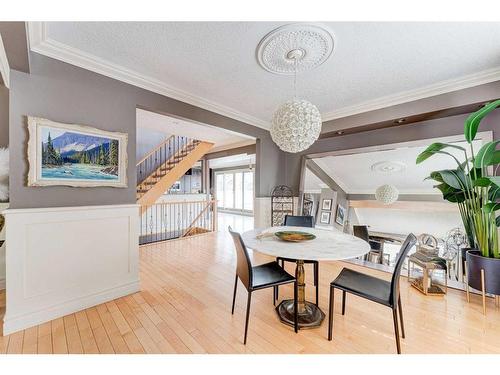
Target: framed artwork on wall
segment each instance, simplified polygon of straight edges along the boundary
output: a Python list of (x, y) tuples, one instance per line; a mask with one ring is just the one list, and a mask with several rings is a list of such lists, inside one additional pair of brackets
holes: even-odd
[(337, 206), (336, 219), (336, 223), (343, 226), (344, 225), (346, 209), (342, 206), (340, 204)]
[(28, 186), (52, 186), (61, 185), (77, 187), (97, 187), (101, 186), (118, 187), (127, 187), (127, 149), (128, 135), (125, 133), (111, 132), (81, 125), (59, 123), (45, 119), (33, 117), (28, 117), (28, 129), (29, 133), (28, 150), (29, 171), (28, 176)]
[(325, 210), (330, 211), (332, 207), (332, 199), (323, 199), (322, 204), (322, 210)]
[(331, 214), (330, 212), (321, 212), (320, 221), (320, 223), (325, 224), (330, 224)]

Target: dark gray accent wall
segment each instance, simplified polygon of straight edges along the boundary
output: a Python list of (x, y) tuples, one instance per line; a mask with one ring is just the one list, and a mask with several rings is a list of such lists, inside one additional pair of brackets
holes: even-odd
[(438, 95), (410, 102), (400, 104), (380, 109), (332, 120), (323, 123), (322, 132), (326, 133), (338, 130), (360, 127), (376, 123), (419, 115), (424, 113), (435, 112), (437, 117), (438, 112), (446, 113), (451, 108), (455, 108), (468, 105), (474, 103), (486, 102), (498, 99), (500, 96), (500, 80), (486, 84)]
[[(380, 129), (361, 133), (329, 138), (320, 139), (313, 144), (309, 149), (299, 154), (286, 154), (289, 171), (286, 181), (289, 186), (297, 193), (299, 188), (301, 158), (303, 156), (335, 151), (389, 144), (463, 134), (464, 121), (469, 115), (460, 115), (450, 117), (406, 125), (395, 126), (392, 128)], [(494, 138), (500, 137), (500, 110), (497, 110), (482, 121), (479, 131), (493, 131)]]
[(7, 147), (9, 142), (9, 90), (4, 86), (0, 85), (0, 147)]
[[(285, 155), (273, 144), (268, 131), (125, 83), (34, 53), (30, 57), (30, 74), (15, 71), (11, 71), (10, 112), (9, 127), (11, 208), (20, 208), (118, 204), (135, 203), (136, 107), (162, 113), (169, 114), (235, 131), (257, 138), (256, 147), (257, 154), (255, 183), (256, 197), (269, 196), (273, 186), (284, 182), (287, 177), (283, 170)], [(30, 187), (26, 186), (28, 168), (26, 143), (28, 139), (26, 115), (43, 117), (60, 122), (88, 125), (105, 130), (125, 132), (129, 134), (128, 154), (129, 159), (128, 172), (128, 188), (110, 188)]]

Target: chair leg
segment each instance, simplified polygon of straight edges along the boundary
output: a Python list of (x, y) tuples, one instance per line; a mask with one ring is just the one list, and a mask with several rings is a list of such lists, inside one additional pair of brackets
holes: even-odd
[(237, 289), (238, 280), (238, 276), (236, 274), (235, 281), (234, 290), (233, 294), (232, 311), (231, 313), (234, 314), (235, 301)]
[(316, 300), (316, 306), (318, 306), (319, 300), (319, 263), (317, 262), (315, 263), (314, 264), (314, 284), (316, 288), (316, 296), (315, 294)]
[(398, 300), (399, 317), (401, 326), (401, 337), (404, 338), (405, 338), (405, 333), (403, 317), (402, 305), (401, 301), (401, 297), (399, 295)]
[(331, 341), (332, 339), (333, 324), (334, 304), (334, 287), (330, 285), (329, 309), (329, 316), (328, 335), (328, 340)]
[(397, 311), (395, 307), (392, 310), (393, 314), (393, 318), (395, 333), (396, 343), (397, 349), (397, 353), (400, 354), (401, 354), (399, 331)]
[(273, 288), (273, 305), (276, 306), (276, 301), (277, 297), (276, 299), (277, 289), (279, 287), (275, 286)]
[(294, 327), (295, 333), (297, 333), (299, 328), (298, 327), (298, 285), (296, 280), (294, 283)]
[(244, 345), (246, 345), (248, 328), (249, 318), (250, 309), (251, 301), (251, 296), (252, 292), (250, 290), (248, 293), (247, 307), (246, 316), (245, 328), (244, 341)]
[(342, 293), (342, 315), (345, 315), (345, 311), (346, 299), (346, 291), (343, 290)]

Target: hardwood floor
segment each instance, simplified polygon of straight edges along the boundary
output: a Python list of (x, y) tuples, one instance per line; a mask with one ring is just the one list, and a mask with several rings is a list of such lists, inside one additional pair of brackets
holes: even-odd
[[(327, 321), (319, 329), (303, 330), (296, 335), (292, 329), (280, 323), (273, 308), (271, 289), (254, 293), (253, 297), (247, 346), (242, 345), (247, 291), (239, 285), (235, 315), (231, 315), (231, 305), (235, 258), (233, 245), (226, 231), (191, 238), (142, 247), (140, 251), (141, 292), (100, 305), (0, 338), (0, 353), (396, 353), (391, 312), (388, 308), (348, 295), (346, 316), (340, 315), (340, 298), (336, 298), (333, 342), (327, 341)], [(494, 299), (488, 299), (487, 315), (483, 317), (479, 295), (474, 295), (470, 304), (466, 302), (465, 293), (451, 290), (445, 298), (424, 296), (409, 286), (403, 277), (401, 284), (407, 338), (402, 340), (402, 353), (500, 353), (500, 309), (495, 307)], [(348, 263), (322, 262), (320, 269), (320, 306), (326, 313), (328, 305), (328, 284), (336, 276), (343, 266), (361, 269)], [(292, 287), (281, 287), (280, 298), (292, 296)], [(271, 259), (254, 253), (254, 262), (258, 264)], [(390, 275), (362, 268), (361, 270), (386, 278)], [(311, 299), (315, 290), (308, 284), (307, 294)], [(0, 295), (0, 307), (6, 302), (3, 291)], [(310, 282), (312, 269), (306, 268), (307, 276)], [(293, 272), (292, 264), (288, 271)]]

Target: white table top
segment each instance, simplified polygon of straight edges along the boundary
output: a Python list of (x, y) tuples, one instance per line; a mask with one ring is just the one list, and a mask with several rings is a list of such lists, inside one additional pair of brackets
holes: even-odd
[[(306, 260), (342, 260), (349, 259), (364, 255), (370, 251), (370, 245), (366, 242), (354, 236), (343, 233), (337, 230), (327, 230), (315, 228), (285, 226), (287, 227), (273, 227), (265, 229), (256, 229), (242, 233), (242, 238), (246, 246), (251, 249), (270, 256)], [(316, 239), (297, 243), (282, 241), (271, 233), (279, 231), (290, 231), (292, 230), (302, 231), (316, 235)], [(270, 233), (266, 235), (256, 238), (260, 233)]]

